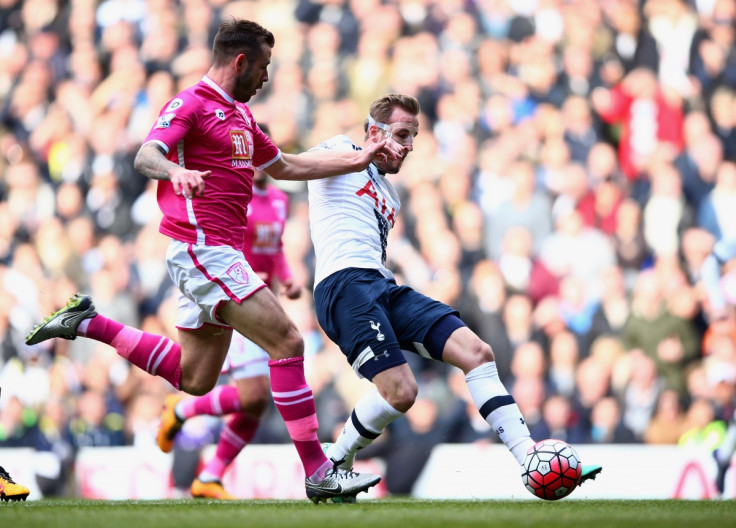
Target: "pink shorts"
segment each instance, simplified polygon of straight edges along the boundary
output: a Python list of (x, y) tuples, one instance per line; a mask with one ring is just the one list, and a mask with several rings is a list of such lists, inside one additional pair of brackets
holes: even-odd
[(229, 246), (203, 246), (172, 240), (167, 250), (166, 259), (169, 275), (181, 293), (179, 300), (176, 327), (183, 329), (197, 329), (207, 324), (230, 327), (216, 315), (220, 306), (231, 300), (239, 303), (266, 286), (249, 265), (242, 252)]

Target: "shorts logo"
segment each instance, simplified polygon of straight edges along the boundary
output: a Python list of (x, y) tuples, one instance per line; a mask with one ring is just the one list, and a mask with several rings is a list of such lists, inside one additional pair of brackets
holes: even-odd
[(234, 281), (241, 284), (247, 284), (249, 281), (249, 277), (244, 265), (240, 262), (237, 262), (230, 267), (227, 271), (227, 275)]
[(386, 350), (378, 354), (375, 354), (373, 360), (377, 362), (380, 357), (384, 357), (388, 359), (390, 357), (388, 351)]
[(230, 130), (230, 134), (232, 143), (232, 160), (247, 160), (251, 159), (247, 139), (244, 131), (240, 130)]
[(165, 111), (167, 112), (171, 112), (183, 106), (183, 100), (179, 98), (175, 98), (170, 102)]
[(382, 323), (375, 323), (372, 321), (370, 321), (370, 325), (372, 329), (376, 331), (377, 333), (376, 339), (379, 341), (383, 341), (385, 339), (385, 335), (380, 332), (380, 324)]

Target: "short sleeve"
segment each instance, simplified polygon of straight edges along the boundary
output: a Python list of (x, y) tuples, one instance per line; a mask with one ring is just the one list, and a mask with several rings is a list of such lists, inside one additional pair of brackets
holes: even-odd
[(280, 150), (266, 134), (256, 125), (253, 129), (254, 152), (253, 159), (253, 166), (259, 170), (263, 170), (277, 160), (280, 156)]
[(166, 106), (161, 110), (157, 119), (144, 142), (154, 141), (166, 147), (167, 152), (186, 136), (196, 122), (200, 106), (196, 98), (186, 92), (182, 92), (168, 102)]

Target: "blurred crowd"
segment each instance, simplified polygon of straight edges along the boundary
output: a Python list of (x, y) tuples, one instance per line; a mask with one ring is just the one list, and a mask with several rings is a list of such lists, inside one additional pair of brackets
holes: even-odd
[[(163, 263), (168, 240), (159, 233), (155, 185), (133, 170), (132, 158), (164, 105), (178, 91), (198, 81), (209, 67), (211, 39), (223, 17), (256, 19), (277, 37), (267, 85), (249, 104), (257, 121), (268, 124), (274, 141), (286, 152), (300, 152), (340, 132), (361, 141), (369, 102), (390, 91), (412, 94), (421, 101), (420, 132), (401, 173), (392, 179), (404, 203), (388, 244), (389, 265), (399, 281), (457, 308), (468, 325), (493, 346), (503, 381), (517, 400), (535, 438), (557, 437), (575, 443), (642, 443), (717, 446), (733, 409), (736, 386), (736, 316), (711, 322), (699, 267), (717, 239), (736, 236), (736, 0), (145, 0), (0, 0), (0, 447), (28, 446), (55, 454), (61, 464), (43, 491), (60, 494), (77, 450), (82, 446), (155, 445), (156, 426), (169, 385), (130, 366), (110, 348), (90, 340), (50, 341), (29, 348), (22, 341), (34, 323), (79, 291), (91, 294), (99, 311), (121, 322), (175, 338), (176, 296)], [(419, 402), (367, 453), (404, 461), (399, 475), (386, 475), (392, 491), (405, 492), (421, 464), (431, 446), (441, 442), (497, 442), (473, 405), (460, 371), (411, 356), (420, 384)], [(322, 438), (329, 441), (368, 384), (357, 379), (338, 349), (318, 329), (309, 295), (283, 303), (305, 336), (308, 380), (315, 391)], [(284, 246), (296, 277), (311, 292), (313, 268), (304, 184), (279, 185), (291, 195), (292, 209)], [(289, 442), (277, 412), (270, 413), (255, 442)], [(736, 302), (736, 262), (729, 262), (722, 281), (727, 298)], [(204, 441), (209, 424), (189, 433), (193, 446)]]

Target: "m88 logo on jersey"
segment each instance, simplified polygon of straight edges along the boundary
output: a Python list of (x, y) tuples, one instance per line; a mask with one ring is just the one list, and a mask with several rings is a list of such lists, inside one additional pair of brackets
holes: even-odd
[(230, 134), (232, 143), (232, 157), (235, 167), (235, 160), (247, 160), (251, 159), (251, 154), (246, 134), (244, 130), (230, 130)]

